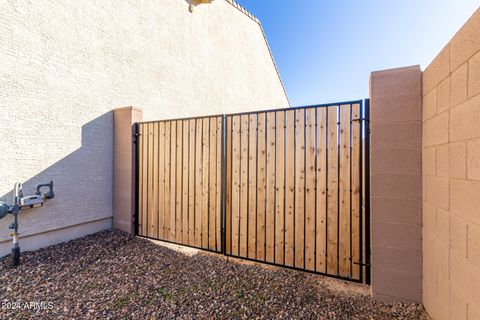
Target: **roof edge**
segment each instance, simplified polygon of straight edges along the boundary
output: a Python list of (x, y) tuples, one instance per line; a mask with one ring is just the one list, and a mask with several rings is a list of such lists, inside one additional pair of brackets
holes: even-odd
[(259, 19), (242, 6), (239, 4), (234, 0), (224, 0), (236, 8), (247, 16), (254, 21), (260, 24), (260, 23)]
[(267, 47), (271, 58), (275, 69), (279, 80), (283, 90), (289, 106), (291, 106), (291, 102), (287, 92), (283, 81), (280, 73), (275, 59), (272, 51), (265, 33), (263, 28), (260, 22), (259, 21), (259, 26), (261, 30), (263, 36)]

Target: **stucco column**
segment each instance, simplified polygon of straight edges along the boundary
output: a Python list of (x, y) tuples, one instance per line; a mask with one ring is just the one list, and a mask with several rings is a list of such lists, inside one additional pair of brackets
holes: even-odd
[(422, 140), (422, 73), (418, 65), (402, 68), (373, 72), (370, 79), (371, 111), (371, 233), (372, 293), (375, 298), (385, 301), (398, 301), (421, 302), (422, 294), (422, 218), (421, 206), (422, 196), (421, 154)]
[(127, 232), (133, 235), (134, 229), (135, 195), (135, 182), (134, 157), (133, 124), (143, 120), (143, 113), (142, 109), (134, 107), (119, 108), (114, 110), (114, 167), (113, 222), (113, 227)]

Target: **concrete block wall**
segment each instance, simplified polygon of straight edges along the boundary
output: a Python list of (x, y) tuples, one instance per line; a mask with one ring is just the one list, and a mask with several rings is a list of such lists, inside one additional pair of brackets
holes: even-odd
[(428, 313), (435, 319), (480, 319), (480, 225), (480, 8), (475, 13), (425, 70), (423, 77), (423, 141), (422, 145), (423, 189), (423, 302)]
[(134, 222), (136, 174), (135, 169), (135, 131), (134, 124), (143, 120), (143, 112), (142, 108), (128, 107), (118, 108), (114, 110), (114, 154), (113, 209), (113, 227), (124, 231), (134, 235), (135, 226)]
[(422, 181), (421, 168), (422, 120), (421, 95), (421, 83), (422, 75), (419, 66), (373, 72), (370, 79), (371, 121), (371, 231), (372, 294), (377, 299), (388, 302), (397, 301), (420, 302), (422, 297), (421, 210)]
[[(188, 0), (168, 1), (64, 1), (46, 0), (41, 1), (0, 1), (0, 140), (0, 200), (11, 202), (11, 189), (16, 181), (24, 182), (25, 194), (33, 192), (36, 183), (54, 180), (56, 197), (42, 208), (22, 212), (20, 219), (20, 244), (23, 249), (32, 249), (88, 233), (84, 225), (89, 225), (91, 233), (112, 226), (114, 164), (113, 155), (114, 137), (112, 109), (130, 105), (143, 107), (145, 120), (245, 111), (278, 107), (288, 107), (289, 103), (258, 20), (230, 0), (219, 0), (199, 5), (190, 13)], [(10, 252), (9, 218), (0, 221), (0, 257)]]

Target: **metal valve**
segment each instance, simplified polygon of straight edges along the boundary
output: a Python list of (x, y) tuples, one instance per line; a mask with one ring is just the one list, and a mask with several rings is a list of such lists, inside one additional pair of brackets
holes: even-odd
[[(8, 227), (14, 231), (11, 233), (12, 239), (12, 265), (17, 266), (20, 262), (20, 249), (18, 241), (18, 214), (21, 210), (44, 206), (43, 205), (45, 200), (54, 198), (53, 185), (53, 180), (46, 184), (38, 184), (36, 187), (36, 192), (34, 195), (24, 196), (23, 191), (22, 183), (19, 182), (15, 183), (13, 194), (14, 202), (12, 206), (4, 202), (0, 202), (0, 219), (5, 218), (8, 214), (12, 214), (14, 217), (14, 222)], [(42, 194), (41, 189), (47, 187), (49, 188), (48, 193)]]

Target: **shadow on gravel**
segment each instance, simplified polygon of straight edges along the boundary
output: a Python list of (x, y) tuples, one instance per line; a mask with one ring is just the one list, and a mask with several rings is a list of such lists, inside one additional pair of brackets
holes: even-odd
[[(56, 319), (60, 317), (93, 319), (106, 318), (144, 319), (148, 318), (225, 319), (253, 318), (336, 319), (427, 319), (421, 306), (400, 304), (388, 305), (373, 301), (369, 296), (359, 293), (331, 290), (323, 277), (290, 270), (229, 262), (225, 258), (204, 253), (187, 255), (143, 239), (132, 237), (118, 231), (107, 231), (33, 252), (24, 253), (22, 265), (16, 269), (8, 268), (9, 256), (0, 260), (0, 299), (3, 305), (0, 311), (0, 318), (15, 318), (22, 319), (32, 317)], [(29, 302), (37, 303), (36, 307), (24, 307)], [(12, 303), (16, 303), (20, 308), (12, 308)]]

